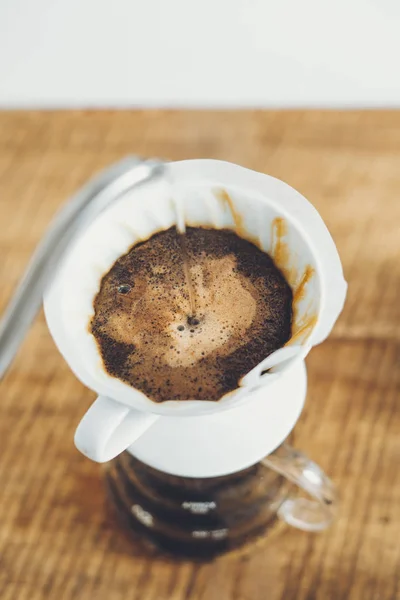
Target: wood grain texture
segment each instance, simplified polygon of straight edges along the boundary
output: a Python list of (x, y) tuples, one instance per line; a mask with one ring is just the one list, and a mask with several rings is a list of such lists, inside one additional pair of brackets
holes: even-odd
[(341, 513), (333, 528), (321, 534), (308, 534), (286, 528), (246, 557), (227, 556), (205, 565), (154, 560), (134, 552), (107, 510), (100, 468), (78, 454), (73, 445), (73, 430), (94, 397), (76, 380), (54, 347), (42, 315), (35, 323), (17, 359), (0, 386), (0, 599), (5, 600), (139, 599), (144, 600), (390, 600), (400, 598), (400, 421), (399, 406), (400, 372), (400, 112), (176, 112), (163, 111), (105, 112), (0, 112), (0, 310), (3, 309), (31, 253), (60, 204), (94, 172), (130, 153), (176, 159), (200, 157), (220, 158), (275, 175), (298, 189), (316, 205), (329, 227), (338, 246), (350, 286), (346, 308), (329, 340), (312, 352), (309, 358), (309, 393), (306, 408), (296, 428), (296, 445), (318, 461), (335, 480), (341, 491)]

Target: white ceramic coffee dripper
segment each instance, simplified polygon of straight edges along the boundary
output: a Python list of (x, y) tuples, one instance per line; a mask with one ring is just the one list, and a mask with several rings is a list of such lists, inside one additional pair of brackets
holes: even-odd
[(267, 358), (241, 380), (239, 388), (215, 402), (190, 400), (155, 403), (141, 392), (110, 376), (104, 370), (96, 343), (88, 328), (93, 312), (93, 300), (99, 289), (101, 279), (115, 261), (134, 244), (177, 223), (176, 204), (172, 201), (170, 181), (159, 181), (125, 194), (91, 224), (75, 242), (45, 297), (45, 313), (50, 330), (61, 352), (79, 379), (100, 395), (77, 427), (75, 443), (85, 455), (99, 462), (109, 460), (127, 448), (145, 462), (170, 473), (199, 477), (225, 474), (253, 464), (274, 450), (287, 436), (298, 419), (305, 397), (305, 371), (302, 361), (312, 346), (321, 342), (329, 333), (343, 306), (346, 288), (336, 248), (320, 216), (310, 203), (291, 187), (274, 178), (227, 163), (210, 160), (195, 160), (169, 164), (174, 194), (183, 208), (186, 224), (233, 229), (272, 255), (292, 286), (295, 298), (294, 335), (287, 345)]

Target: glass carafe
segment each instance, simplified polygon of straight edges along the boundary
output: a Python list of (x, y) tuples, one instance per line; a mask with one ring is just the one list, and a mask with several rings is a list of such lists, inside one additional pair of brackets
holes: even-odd
[(179, 557), (209, 560), (218, 555), (235, 549), (248, 549), (256, 541), (266, 536), (279, 519), (295, 527), (309, 531), (321, 530), (329, 526), (336, 512), (336, 497), (333, 484), (317, 465), (285, 442), (271, 454), (249, 468), (227, 475), (216, 477), (194, 478), (170, 475), (146, 465), (126, 451), (106, 466), (106, 479), (108, 492), (119, 517), (127, 529), (146, 546)]

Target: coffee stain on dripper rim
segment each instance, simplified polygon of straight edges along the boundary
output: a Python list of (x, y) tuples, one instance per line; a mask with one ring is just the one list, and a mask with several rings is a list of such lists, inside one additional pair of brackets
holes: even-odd
[(217, 199), (222, 202), (224, 206), (227, 206), (232, 217), (234, 222), (234, 229), (237, 234), (244, 239), (245, 239), (254, 243), (254, 239), (249, 239), (249, 234), (246, 229), (244, 222), (244, 217), (236, 210), (233, 202), (231, 197), (228, 193), (224, 188), (218, 188), (214, 190), (214, 194)]
[(285, 345), (292, 345), (298, 343), (303, 344), (310, 336), (316, 325), (318, 321), (318, 316), (314, 313), (306, 313), (302, 317), (294, 320), (295, 323), (294, 330), (290, 339)]
[(292, 334), (286, 345), (299, 343), (303, 343), (309, 338), (317, 323), (318, 319), (318, 312), (315, 308), (315, 304), (311, 298), (308, 306), (305, 310), (301, 307), (301, 303), (305, 300), (307, 292), (307, 287), (316, 274), (315, 268), (311, 265), (306, 265), (301, 274), (296, 266), (286, 238), (288, 233), (288, 224), (284, 217), (277, 217), (273, 219), (271, 227), (271, 256), (278, 267), (281, 270), (292, 289), (293, 295), (292, 308), (293, 312), (292, 317)]
[(296, 305), (305, 298), (306, 288), (308, 284), (315, 275), (315, 269), (311, 265), (307, 265), (293, 294), (293, 300)]
[(311, 265), (307, 265), (293, 294), (293, 321), (294, 325), (291, 338), (287, 344), (292, 344), (304, 342), (309, 338), (317, 323), (318, 317), (314, 304), (311, 299), (308, 306), (301, 317), (300, 314), (300, 304), (305, 298), (308, 284), (315, 275), (315, 270)]

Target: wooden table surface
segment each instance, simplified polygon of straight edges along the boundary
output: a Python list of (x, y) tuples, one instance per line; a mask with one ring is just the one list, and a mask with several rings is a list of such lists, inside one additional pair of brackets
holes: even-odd
[(94, 172), (130, 153), (174, 159), (205, 157), (224, 159), (274, 175), (290, 183), (314, 203), (328, 225), (339, 248), (349, 286), (347, 306), (328, 341), (313, 350), (308, 359), (309, 391), (306, 407), (296, 428), (296, 445), (318, 461), (340, 487), (341, 507), (339, 519), (329, 530), (319, 535), (286, 528), (246, 557), (226, 556), (206, 565), (150, 559), (133, 550), (107, 510), (100, 467), (81, 456), (73, 446), (73, 430), (95, 396), (74, 378), (55, 348), (42, 316), (36, 321), (15, 363), (0, 385), (0, 598), (4, 600), (75, 599), (116, 600), (329, 600), (386, 600), (400, 598), (400, 413), (399, 409), (400, 287), (400, 112), (184, 112), (156, 111), (114, 112), (0, 112), (0, 310), (4, 307), (32, 251), (58, 206)]

